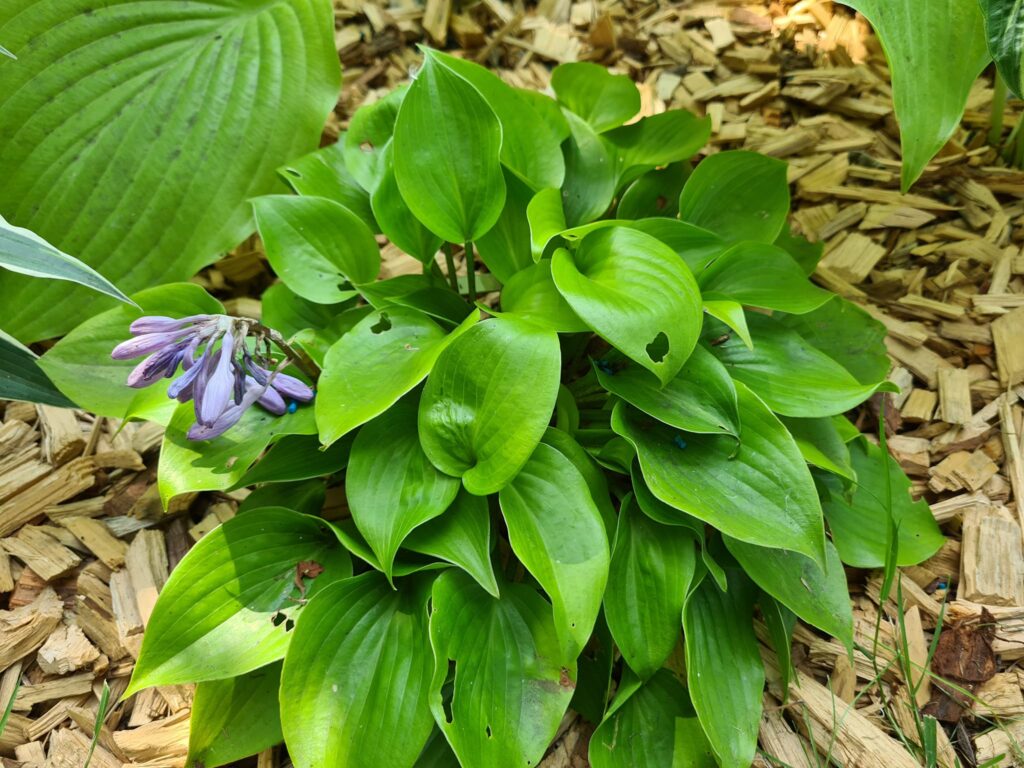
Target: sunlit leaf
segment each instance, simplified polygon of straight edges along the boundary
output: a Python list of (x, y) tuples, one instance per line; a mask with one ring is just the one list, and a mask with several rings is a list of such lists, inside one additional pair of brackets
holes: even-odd
[(373, 231), (380, 231), (371, 208), (369, 194), (360, 185), (346, 165), (344, 150), (344, 137), (340, 137), (338, 142), (293, 160), (278, 169), (279, 174), (297, 194), (330, 199), (340, 204), (355, 214)]
[(639, 112), (641, 105), (640, 95), (636, 86), (628, 76), (611, 74), (605, 67), (591, 62), (574, 62), (559, 65), (552, 73), (551, 85), (559, 102), (588, 123), (599, 133), (621, 125)]

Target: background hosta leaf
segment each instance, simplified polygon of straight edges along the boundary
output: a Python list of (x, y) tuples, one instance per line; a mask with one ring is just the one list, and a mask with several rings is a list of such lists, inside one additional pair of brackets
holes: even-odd
[(589, 488), (591, 497), (600, 512), (606, 528), (606, 532), (609, 539), (613, 536), (616, 523), (616, 512), (611, 499), (606, 476), (590, 454), (567, 432), (555, 427), (549, 427), (545, 432), (542, 441), (554, 448), (572, 463), (583, 477)]
[[(127, 294), (157, 284), (186, 279), (252, 231), (248, 198), (277, 189), (276, 169), (289, 159), (314, 149), (326, 118), (338, 99), (339, 74), (330, 3), (326, 0), (257, 0), (164, 3), (123, 0), (11, 0), (0, 7), (0, 39), (20, 57), (0, 67), (0, 135), (10, 138), (0, 146), (0, 165), (6, 174), (0, 193), (0, 212), (17, 226), (25, 227), (104, 274), (115, 277)], [(5, 275), (0, 280), (0, 326), (26, 342), (56, 336), (110, 303), (90, 292), (61, 283), (30, 286), (29, 279)]]
[(739, 438), (740, 426), (735, 385), (723, 365), (704, 347), (698, 344), (678, 374), (663, 387), (653, 374), (633, 364), (609, 373), (597, 366), (597, 375), (600, 383), (610, 392), (662, 422), (686, 431), (698, 433), (727, 433)]
[(527, 207), (527, 219), (529, 224), (532, 256), (534, 261), (540, 262), (550, 240), (558, 234), (566, 229), (566, 222), (560, 190), (551, 188), (539, 191), (530, 200)]
[(326, 198), (283, 195), (259, 197), (252, 201), (257, 224), (268, 258), (275, 272), (293, 292), (313, 302), (331, 304), (350, 298), (354, 292), (343, 283), (359, 284), (374, 281), (380, 270), (379, 250), (372, 232), (360, 218), (342, 205)]
[(529, 266), (514, 274), (503, 288), (501, 295), (501, 306), (503, 310), (559, 332), (582, 332), (590, 330), (559, 292), (551, 275), (552, 263), (550, 259), (543, 259), (537, 263)]
[(812, 479), (802, 456), (781, 422), (742, 383), (737, 385), (741, 429), (739, 452), (734, 437), (681, 433), (623, 404), (617, 405), (612, 418), (613, 429), (636, 446), (640, 465), (649, 488), (657, 498), (712, 525), (727, 534), (762, 546), (783, 548), (808, 555), (817, 561), (823, 560), (824, 532), (821, 509)]
[(282, 741), (278, 701), (281, 670), (281, 663), (274, 663), (240, 676), (202, 682), (196, 686), (189, 731), (189, 748), (187, 764), (215, 768), (255, 754)]
[(773, 243), (783, 228), (789, 207), (789, 194), (785, 162), (748, 151), (726, 151), (709, 156), (700, 162), (685, 184), (679, 206), (681, 219), (710, 231), (732, 242), (747, 240), (768, 243)]
[(728, 591), (723, 592), (712, 579), (704, 579), (688, 598), (683, 615), (687, 676), (692, 701), (706, 736), (722, 768), (747, 768), (752, 762), (756, 750), (765, 675), (752, 624), (754, 589), (749, 580), (736, 570), (729, 570)]
[(530, 227), (526, 211), (532, 197), (532, 189), (506, 169), (504, 173), (506, 184), (506, 199), (501, 214), (493, 227), (475, 243), (479, 257), (500, 282), (506, 283), (519, 271), (533, 264)]
[(0, 215), (0, 267), (17, 273), (36, 277), (73, 282), (127, 303), (133, 303), (116, 286), (90, 267), (74, 257), (62, 252), (28, 229), (13, 226)]
[(372, 230), (379, 231), (371, 207), (369, 195), (360, 185), (346, 166), (343, 148), (343, 136), (338, 142), (293, 160), (278, 170), (279, 174), (298, 195), (325, 198), (340, 204), (352, 212)]
[(376, 186), (372, 194), (371, 201), (374, 214), (383, 232), (389, 240), (406, 253), (426, 264), (431, 262), (442, 244), (442, 239), (425, 226), (413, 214), (400, 193), (394, 167), (394, 145), (390, 141), (383, 150), (383, 158), (378, 174)]
[(251, 467), (236, 485), (241, 487), (270, 482), (287, 482), (311, 479), (333, 474), (344, 468), (348, 462), (352, 440), (344, 440), (324, 449), (315, 435), (288, 435), (279, 440)]
[(603, 66), (589, 62), (574, 62), (557, 66), (552, 73), (551, 85), (559, 102), (588, 123), (599, 133), (621, 125), (640, 112), (641, 101), (638, 89), (629, 76), (612, 74)]
[(391, 579), (394, 556), (405, 537), (416, 527), (444, 512), (454, 499), (459, 490), (458, 479), (442, 473), (431, 464), (421, 448), (417, 432), (418, 398), (411, 396), (397, 403), (360, 429), (353, 444), (345, 484), (347, 498), (353, 520), (381, 564), (385, 574)]
[(393, 137), (395, 172), (401, 195), (416, 217), (431, 231), (450, 242), (462, 242), (476, 239), (488, 231), (498, 218), (505, 198), (505, 186), (499, 158), (502, 142), (502, 129), (497, 117), (477, 90), (449, 67), (432, 51), (426, 50), (423, 64), (400, 106)]
[(132, 297), (139, 307), (120, 305), (82, 323), (53, 347), (38, 361), (41, 368), (60, 390), (80, 407), (101, 415), (122, 419), (130, 409), (133, 415), (167, 424), (178, 403), (168, 398), (166, 392), (170, 379), (158, 382), (143, 390), (136, 390), (125, 386), (128, 375), (140, 360), (120, 361), (111, 359), (110, 354), (116, 345), (130, 337), (129, 324), (142, 315), (182, 317), (198, 314), (223, 312), (223, 306), (197, 285), (181, 283), (156, 287), (141, 291)]
[(523, 320), (506, 317), (492, 318), (473, 327), (442, 351), (429, 377), (420, 402), (419, 433), (423, 448), (430, 460), (443, 472), (461, 477), (468, 492), (483, 496), (497, 491), (512, 479), (531, 456), (549, 422), (558, 392), (561, 356), (556, 333)]
[(497, 598), (499, 594), (491, 560), (490, 518), (487, 497), (471, 495), (463, 489), (441, 516), (427, 522), (412, 531), (403, 543), (403, 548), (442, 559), (460, 567), (475, 579), (490, 594)]
[(412, 766), (433, 729), (427, 700), (434, 665), (427, 630), (427, 602), (432, 579), (418, 576), (402, 581), (395, 591), (380, 574), (368, 573), (330, 585), (313, 598), (302, 612), (286, 656), (282, 676), (281, 720), (289, 753), (297, 768), (375, 768), (379, 766)]
[(750, 306), (766, 308), (792, 313), (805, 313), (818, 308), (830, 300), (834, 295), (811, 283), (799, 265), (782, 249), (768, 244), (742, 241), (730, 248), (698, 275), (698, 281), (705, 300), (715, 295)]
[(642, 679), (650, 678), (667, 660), (680, 638), (682, 608), (696, 567), (695, 538), (687, 528), (659, 524), (641, 512), (631, 497), (620, 510), (604, 602), (605, 616), (612, 635), (629, 667)]
[(851, 481), (856, 480), (856, 475), (851, 465), (849, 449), (838, 428), (838, 420), (846, 417), (838, 416), (829, 418), (806, 419), (782, 417), (782, 422), (793, 437), (804, 458), (809, 464), (834, 473)]
[[(303, 609), (297, 598), (303, 597), (296, 584), (300, 562), (315, 562), (324, 569), (316, 578), (303, 581), (307, 598), (331, 582), (351, 575), (351, 560), (325, 521), (280, 508), (267, 508), (241, 513), (202, 538), (176, 567), (159, 595), (128, 690), (133, 693), (150, 686), (214, 680), (244, 674), (283, 657), (291, 636), (289, 623)], [(281, 621), (273, 620), (280, 613)]]
[[(724, 300), (703, 299), (703, 309), (707, 314), (724, 324), (725, 328), (715, 328), (716, 331), (732, 330), (748, 349), (753, 349), (753, 344), (746, 318), (746, 312), (741, 304), (735, 301)], [(728, 334), (724, 333), (717, 336), (707, 333), (707, 342), (714, 347), (722, 339), (727, 338)]]
[(393, 135), (399, 109), (407, 91), (407, 86), (399, 86), (374, 103), (361, 106), (352, 117), (344, 141), (345, 163), (358, 183), (368, 192), (375, 191), (384, 172), (384, 152)]
[(1019, 97), (1024, 96), (1024, 29), (1024, 4), (1018, 0), (979, 0), (984, 17), (984, 22), (989, 52), (994, 59), (1000, 75), (1011, 91)]
[(747, 319), (754, 347), (750, 350), (740, 339), (730, 338), (710, 348), (735, 380), (743, 382), (779, 414), (797, 417), (821, 417), (839, 414), (861, 403), (875, 391), (879, 383), (863, 384), (832, 358), (807, 342), (795, 331), (791, 330), (774, 318), (751, 312)]
[(794, 676), (792, 653), (792, 635), (797, 622), (797, 615), (780, 602), (766, 593), (762, 591), (757, 598), (758, 603), (768, 634), (768, 638), (775, 653), (778, 661), (780, 680), (784, 702), (788, 697), (789, 684)]
[(585, 479), (569, 459), (551, 445), (541, 443), (516, 477), (499, 492), (500, 506), (508, 528), (509, 543), (518, 558), (549, 595), (554, 606), (555, 628), (563, 647), (575, 657), (587, 642), (595, 622), (608, 576), (609, 558), (608, 536)]
[(625, 189), (620, 196), (616, 209), (616, 217), (625, 220), (640, 220), (646, 217), (666, 217), (673, 221), (679, 220), (674, 218), (678, 213), (678, 202), (685, 179), (689, 172), (689, 164), (678, 161), (663, 168), (647, 171)]
[(297, 295), (282, 283), (275, 283), (264, 291), (261, 297), (261, 321), (267, 326), (279, 331), (286, 339), (290, 339), (300, 332), (309, 329), (324, 329), (331, 325), (338, 316), (354, 305), (354, 301), (326, 305), (309, 301)]
[(602, 215), (609, 207), (615, 194), (616, 176), (613, 154), (609, 147), (586, 121), (571, 112), (565, 112), (572, 136), (562, 144), (566, 170), (566, 179), (561, 191), (565, 220), (568, 225), (573, 227), (590, 222)]
[(627, 227), (609, 227), (592, 232), (583, 239), (574, 254), (559, 248), (552, 260), (552, 274), (555, 284), (577, 315), (607, 341), (635, 361), (657, 375), (664, 385), (679, 372), (692, 351), (700, 332), (702, 317), (700, 293), (689, 269), (672, 250), (652, 237)]
[(812, 560), (800, 554), (780, 549), (760, 547), (725, 536), (723, 540), (732, 555), (756, 584), (790, 609), (806, 622), (839, 639), (851, 650), (853, 645), (853, 619), (845, 573), (837, 551), (831, 542), (826, 542), (827, 566), (824, 570)]
[(178, 405), (167, 426), (160, 452), (158, 471), (158, 486), (162, 502), (166, 506), (170, 499), (179, 494), (195, 491), (228, 489), (236, 485), (253, 463), (274, 439), (283, 435), (311, 435), (316, 433), (312, 409), (308, 407), (300, 407), (293, 413), (277, 416), (255, 406), (247, 410), (238, 423), (221, 436), (210, 440), (197, 441), (188, 439), (187, 432), (195, 421), (194, 404), (190, 402)]
[[(575, 685), (576, 663), (560, 651), (549, 604), (533, 589), (521, 584), (501, 584), (501, 600), (490, 597), (467, 574), (451, 569), (439, 576), (433, 587), (430, 638), (436, 660), (429, 703), (435, 719), (464, 766), (487, 766), (491, 768), (521, 768), (539, 763), (569, 704)], [(452, 681), (449, 693), (445, 685), (451, 670)]]
[(710, 262), (728, 248), (729, 243), (718, 235), (695, 225), (675, 219), (662, 217), (653, 217), (629, 222), (628, 226), (639, 230), (656, 238), (674, 250), (690, 268), (695, 275), (699, 274)]
[(432, 368), (438, 356), (448, 343), (471, 327), (480, 316), (476, 311), (452, 335), (447, 335), (437, 323), (422, 313), (407, 308), (393, 307), (383, 311), (371, 313), (346, 334), (328, 351), (318, 385), (318, 396), (315, 403), (316, 419), (322, 442), (328, 445), (358, 426), (381, 414), (419, 383)]
[(634, 123), (610, 131), (603, 136), (615, 149), (617, 170), (620, 180), (636, 175), (636, 167), (651, 168), (687, 159), (692, 156), (705, 145), (710, 135), (710, 118), (698, 118), (687, 110), (677, 109), (642, 118)]
[[(863, 439), (858, 439), (850, 443), (850, 454), (857, 481), (852, 491), (847, 491), (836, 478), (825, 478), (826, 491), (822, 498), (822, 504), (835, 544), (844, 563), (855, 567), (878, 568), (886, 565), (887, 549), (886, 541), (890, 514), (898, 529), (897, 565), (914, 565), (931, 556), (943, 545), (944, 539), (927, 504), (923, 500), (912, 501), (909, 493), (910, 483), (893, 458), (884, 454), (880, 447)], [(890, 477), (887, 484), (884, 472), (887, 467)]]
[(896, 116), (900, 126), (903, 161), (901, 178), (903, 191), (907, 190), (920, 176), (929, 161), (943, 146), (959, 125), (972, 85), (990, 59), (986, 44), (983, 17), (978, 0), (933, 0), (925, 3), (914, 0), (841, 0), (847, 5), (862, 13), (871, 24), (880, 40), (889, 64)]
[(75, 407), (74, 403), (62, 394), (51, 381), (40, 367), (37, 356), (15, 340), (0, 331), (0, 398), (33, 402), (64, 407)]
[(588, 755), (592, 768), (713, 768), (717, 765), (691, 703), (689, 693), (668, 669), (662, 669), (646, 682), (632, 681), (623, 684), (609, 713), (591, 738)]

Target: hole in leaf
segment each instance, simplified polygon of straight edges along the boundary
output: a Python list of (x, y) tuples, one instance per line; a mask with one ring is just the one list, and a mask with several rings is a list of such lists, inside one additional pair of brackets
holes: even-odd
[(392, 328), (392, 324), (386, 312), (382, 312), (380, 316), (380, 320), (370, 328), (372, 333), (377, 334), (388, 331)]
[(288, 617), (285, 621), (285, 631), (289, 632), (295, 627), (295, 621)]
[(656, 363), (661, 363), (669, 351), (669, 341), (667, 335), (663, 332), (659, 332), (656, 336), (646, 347), (646, 351), (651, 360)]
[(291, 168), (286, 168), (285, 173), (295, 178), (302, 178), (302, 174), (297, 169)]
[(486, 736), (489, 738), (492, 738), (492, 730), (489, 724), (485, 727)]
[(366, 152), (372, 152), (375, 148), (371, 142), (367, 141), (363, 141), (359, 146), (361, 151)]
[[(452, 687), (450, 695), (442, 695), (442, 705), (446, 722), (450, 725), (454, 720), (452, 708), (454, 687)], [(447, 679), (454, 681), (456, 670), (456, 661), (452, 659), (448, 659), (448, 675)]]
[(667, 198), (659, 195), (656, 199), (655, 204), (656, 209), (660, 211), (665, 209), (668, 202)]
[(284, 613), (278, 612), (273, 614), (271, 618), (272, 623), (275, 627), (279, 626), (287, 620), (287, 617)]

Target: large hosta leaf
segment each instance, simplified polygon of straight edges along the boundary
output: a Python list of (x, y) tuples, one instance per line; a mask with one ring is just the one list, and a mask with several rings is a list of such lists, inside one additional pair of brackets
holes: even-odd
[(563, 646), (575, 656), (586, 643), (594, 626), (608, 576), (609, 556), (608, 536), (585, 479), (569, 459), (552, 446), (542, 442), (514, 480), (500, 491), (499, 500), (513, 551), (550, 596), (554, 606), (556, 630)]
[(459, 490), (459, 479), (440, 472), (428, 459), (421, 448), (417, 431), (418, 397), (410, 395), (361, 428), (353, 444), (346, 479), (346, 492), (353, 520), (381, 564), (386, 575), (390, 578), (395, 554), (404, 539), (413, 529), (444, 512), (454, 499)]
[(665, 384), (677, 374), (693, 350), (700, 332), (702, 317), (700, 292), (690, 270), (669, 247), (650, 236), (628, 227), (613, 226), (596, 230), (587, 235), (573, 254), (564, 248), (556, 251), (552, 260), (552, 277), (559, 291), (579, 317), (596, 332), (629, 357), (652, 372)]
[[(461, 571), (450, 570), (439, 577), (433, 586), (430, 637), (436, 660), (430, 696), (430, 706), (435, 719), (464, 766), (486, 766), (490, 768), (520, 768), (538, 764), (550, 742), (572, 697), (576, 675), (576, 660), (561, 653), (549, 605), (534, 589), (522, 584), (501, 584), (501, 599), (492, 598)], [(451, 675), (450, 693), (445, 684)]]
[(290, 755), (297, 768), (375, 768), (379, 766), (412, 766), (431, 733), (432, 721), (427, 697), (434, 665), (427, 630), (427, 608), (431, 577), (412, 577), (401, 582), (396, 592), (380, 574), (368, 573), (333, 584), (320, 592), (303, 611), (286, 655), (282, 678), (281, 720)]
[(467, 491), (481, 496), (496, 492), (512, 479), (530, 457), (547, 427), (557, 396), (561, 358), (556, 334), (532, 323), (507, 317), (495, 317), (474, 326), (445, 349), (429, 376), (420, 402), (419, 435), (427, 456), (443, 472), (462, 478)]
[(928, 162), (943, 146), (959, 125), (974, 81), (990, 59), (986, 44), (983, 16), (977, 0), (841, 0), (864, 15), (877, 33), (889, 63), (896, 116), (899, 123), (903, 156), (902, 185), (904, 192), (920, 176)]
[(764, 404), (742, 384), (737, 385), (741, 429), (739, 451), (734, 437), (681, 433), (624, 404), (617, 405), (612, 418), (613, 429), (636, 446), (641, 470), (655, 497), (712, 525), (735, 538), (768, 547), (778, 547), (805, 554), (819, 562), (824, 562), (824, 531), (820, 504), (807, 465), (786, 429)]
[[(351, 575), (351, 560), (325, 521), (280, 508), (263, 508), (238, 515), (202, 538), (177, 566), (158, 597), (127, 694), (151, 686), (220, 679), (249, 672), (283, 657), (291, 636), (292, 623), (302, 608), (303, 591), (309, 598), (329, 583)], [(320, 571), (313, 579), (300, 576)]]
[[(0, 162), (5, 179), (0, 188), (0, 213), (113, 279), (128, 293), (158, 284), (187, 278), (251, 231), (248, 198), (277, 188), (276, 168), (291, 158), (315, 148), (326, 116), (335, 105), (340, 82), (329, 0), (224, 0), (138, 3), (130, 0), (11, 0), (0, 6), (0, 37), (19, 59), (0, 62)], [(50, 337), (70, 329), (75, 322), (110, 303), (81, 288), (70, 290), (64, 282), (29, 288), (28, 278), (0, 278), (0, 325), (24, 341)]]
[(684, 527), (659, 524), (646, 516), (631, 497), (621, 508), (610, 566), (608, 585), (604, 599), (605, 615), (612, 635), (629, 667), (643, 679), (650, 678), (664, 663), (680, 639), (681, 615), (685, 598), (695, 571), (695, 536)]
[(1018, 96), (1024, 96), (1024, 29), (1024, 4), (1019, 0), (979, 0), (983, 13), (989, 52), (994, 59), (1000, 74), (1010, 90)]

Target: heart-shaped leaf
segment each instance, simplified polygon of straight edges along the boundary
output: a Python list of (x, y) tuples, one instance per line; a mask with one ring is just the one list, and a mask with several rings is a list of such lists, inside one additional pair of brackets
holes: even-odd
[(360, 218), (339, 203), (325, 198), (283, 195), (259, 197), (252, 201), (257, 225), (269, 260), (276, 273), (291, 290), (310, 301), (327, 304), (339, 302), (351, 297), (354, 291), (343, 283), (361, 284), (375, 280), (380, 270), (379, 250), (372, 232)]
[(278, 690), (280, 685), (281, 663), (274, 663), (242, 675), (224, 679), (201, 682), (196, 686), (190, 723), (187, 764), (215, 768), (248, 757), (280, 743), (283, 739), (279, 715)]
[(452, 343), (442, 352), (429, 376), (420, 402), (419, 432), (424, 451), (438, 469), (453, 476), (461, 476), (468, 492), (483, 496), (498, 491), (514, 477), (532, 455), (549, 422), (558, 392), (561, 356), (556, 334), (532, 323), (504, 316), (478, 323)]
[(727, 436), (681, 433), (622, 403), (615, 407), (611, 427), (636, 447), (643, 475), (651, 491), (659, 499), (710, 524), (730, 536), (753, 543), (802, 553), (821, 563), (824, 559), (824, 529), (821, 508), (811, 475), (792, 438), (774, 414), (742, 384), (737, 385), (741, 429), (739, 452), (734, 438)]
[(428, 229), (449, 242), (475, 241), (493, 226), (501, 211), (505, 197), (505, 186), (500, 163), (502, 132), (497, 116), (477, 90), (442, 61), (435, 52), (426, 49), (424, 63), (406, 94), (399, 111), (393, 137), (395, 174), (401, 195), (412, 212)]
[(732, 242), (747, 240), (772, 244), (783, 229), (790, 201), (785, 162), (749, 151), (725, 151), (710, 156), (701, 161), (685, 184), (679, 206), (681, 219), (710, 231)]
[(412, 766), (433, 729), (427, 700), (433, 665), (427, 629), (427, 603), (432, 577), (415, 577), (402, 581), (395, 590), (378, 574), (368, 573), (333, 584), (320, 592), (303, 611), (286, 655), (282, 677), (281, 720), (290, 755), (297, 768), (369, 768), (373, 766)]
[(612, 635), (630, 669), (642, 679), (650, 678), (668, 659), (680, 638), (682, 608), (695, 571), (695, 538), (686, 528), (659, 524), (642, 513), (633, 498), (629, 498), (620, 509), (604, 602), (605, 616)]
[(627, 227), (609, 227), (594, 231), (584, 238), (573, 254), (564, 248), (556, 251), (552, 260), (552, 276), (559, 291), (580, 318), (616, 348), (653, 373), (665, 384), (677, 374), (693, 350), (700, 332), (702, 317), (700, 292), (690, 271), (672, 250), (653, 237)]
[[(19, 58), (0, 70), (0, 165), (4, 170), (0, 211), (11, 223), (28, 229), (117, 282), (126, 294), (190, 277), (252, 232), (249, 198), (280, 188), (275, 170), (288, 160), (316, 148), (324, 121), (338, 99), (339, 71), (329, 0), (269, 0), (265, 2), (172, 3), (96, 2), (92, 0), (11, 0), (0, 7), (0, 38)], [(58, 336), (83, 319), (112, 305), (108, 299), (62, 282), (34, 284), (27, 278), (6, 276), (0, 285), (0, 326), (25, 342)]]
[(586, 481), (569, 459), (549, 445), (541, 443), (516, 477), (499, 492), (499, 502), (507, 525), (510, 545), (519, 559), (549, 595), (554, 606), (555, 628), (563, 647), (573, 659), (587, 642), (596, 620), (608, 575), (609, 559), (608, 538), (600, 514), (591, 497)]
[(572, 136), (562, 144), (566, 171), (565, 182), (560, 190), (566, 223), (572, 228), (592, 221), (607, 211), (614, 197), (617, 178), (611, 150), (586, 121), (572, 112), (565, 112)]
[(214, 680), (246, 673), (284, 657), (291, 635), (292, 624), (303, 609), (301, 598), (313, 596), (329, 583), (351, 575), (351, 560), (325, 521), (281, 508), (264, 508), (239, 514), (202, 538), (175, 568), (161, 592), (148, 624), (141, 651), (126, 696), (150, 686)]
[(551, 74), (551, 85), (559, 102), (588, 123), (599, 133), (621, 125), (638, 113), (641, 107), (640, 94), (636, 86), (628, 76), (611, 74), (605, 67), (591, 62), (574, 62), (558, 65)]
[(394, 556), (406, 536), (415, 528), (443, 513), (453, 501), (459, 489), (458, 479), (442, 473), (431, 464), (421, 448), (417, 432), (418, 398), (411, 396), (398, 402), (360, 429), (353, 444), (346, 477), (346, 493), (353, 520), (382, 566), (385, 575), (391, 580)]
[[(570, 702), (575, 685), (576, 665), (573, 657), (565, 657), (560, 650), (549, 604), (533, 589), (523, 584), (501, 584), (501, 600), (489, 596), (468, 576), (457, 570), (446, 571), (434, 582), (429, 633), (436, 661), (429, 702), (434, 718), (463, 765), (508, 768), (537, 765), (551, 741)], [(445, 684), (451, 676), (450, 694)]]
[(377, 188), (384, 171), (384, 152), (393, 135), (399, 109), (407, 91), (407, 86), (399, 86), (374, 103), (361, 106), (352, 117), (343, 144), (346, 165), (364, 190), (373, 193)]
[(422, 313), (404, 307), (394, 307), (384, 311), (371, 313), (346, 334), (328, 351), (318, 385), (318, 396), (315, 403), (317, 423), (323, 443), (329, 445), (356, 427), (381, 414), (424, 379), (447, 344), (472, 327), (480, 315), (475, 312), (451, 334), (447, 335), (438, 324)]
[(371, 208), (369, 195), (360, 185), (346, 165), (344, 150), (344, 136), (338, 142), (293, 160), (278, 170), (279, 174), (298, 195), (325, 198), (340, 204), (355, 214), (373, 231), (380, 231)]

